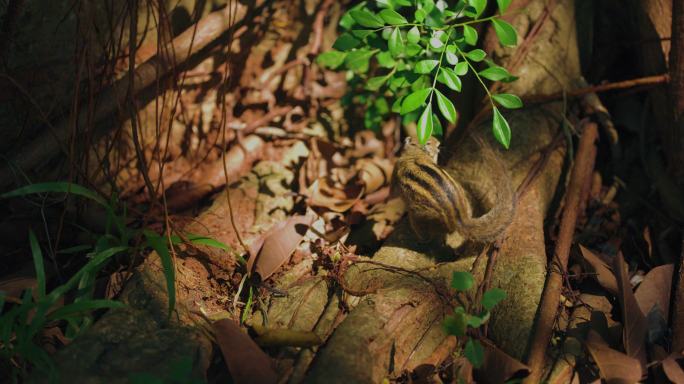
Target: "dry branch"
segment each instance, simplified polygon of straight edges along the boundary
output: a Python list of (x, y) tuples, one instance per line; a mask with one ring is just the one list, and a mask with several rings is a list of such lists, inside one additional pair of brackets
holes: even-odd
[(531, 370), (531, 374), (527, 378), (525, 382), (530, 383), (536, 383), (541, 382), (542, 373), (544, 365), (546, 348), (550, 339), (560, 301), (560, 296), (563, 283), (563, 276), (566, 271), (569, 255), (575, 229), (583, 184), (587, 177), (593, 170), (596, 153), (595, 143), (598, 131), (596, 123), (588, 123), (581, 138), (578, 151), (576, 155), (570, 183), (566, 197), (565, 211), (561, 220), (557, 242), (553, 257), (549, 262), (547, 270), (549, 274), (540, 304), (535, 333), (533, 338), (527, 363)]
[[(230, 24), (224, 10), (216, 11), (204, 17), (196, 24), (182, 33), (163, 49), (164, 54), (158, 54), (138, 66), (135, 70), (132, 89), (133, 95), (129, 95), (129, 74), (123, 77), (104, 90), (96, 97), (94, 111), (87, 108), (81, 108), (79, 114), (75, 120), (78, 126), (75, 131), (79, 132), (84, 130), (86, 124), (96, 124), (103, 121), (113, 113), (121, 106), (127, 104), (127, 100), (153, 84), (159, 79), (167, 74), (174, 68), (184, 63), (192, 56), (207, 46), (235, 26), (241, 23), (248, 11), (254, 8), (257, 1), (247, 6), (238, 3), (236, 12), (235, 23)], [(11, 166), (4, 164), (0, 170), (0, 185), (5, 185), (13, 179), (12, 166), (17, 167), (24, 171), (36, 168), (57, 154), (61, 148), (65, 148), (70, 135), (72, 118), (68, 117), (55, 126), (55, 129), (40, 136), (11, 157)]]

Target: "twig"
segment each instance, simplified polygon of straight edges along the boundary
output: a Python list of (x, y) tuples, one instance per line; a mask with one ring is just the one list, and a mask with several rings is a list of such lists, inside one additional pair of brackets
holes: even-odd
[[(544, 95), (531, 95), (522, 98), (523, 103), (527, 106), (534, 104), (540, 104), (552, 101), (561, 100), (565, 98), (575, 98), (593, 93), (599, 93), (614, 90), (630, 89), (631, 88), (664, 84), (669, 82), (669, 74), (658, 75), (639, 78), (593, 86), (579, 88), (568, 91), (562, 91)], [(479, 124), (491, 111), (491, 104), (486, 104), (476, 115), (472, 120), (469, 127)]]
[[(115, 111), (119, 105), (124, 104), (127, 97), (133, 96), (127, 92), (130, 80), (128, 74), (98, 94), (96, 105), (92, 111), (84, 109), (78, 113), (78, 117), (74, 119), (66, 118), (56, 125), (54, 135), (44, 135), (39, 137), (13, 154), (11, 163), (25, 171), (40, 165), (59, 152), (60, 146), (64, 149), (63, 143), (67, 141), (71, 127), (70, 122), (76, 121), (80, 127), (85, 123), (96, 124), (103, 121)], [(134, 87), (132, 94), (136, 94), (151, 85), (177, 65), (186, 62), (191, 56), (204, 48), (221, 36), (234, 25), (227, 22), (222, 9), (207, 15), (194, 26), (183, 32), (171, 42), (172, 48), (166, 49), (171, 55), (156, 55), (137, 67), (133, 75)], [(12, 168), (4, 164), (0, 170), (0, 186), (7, 185), (12, 179)], [(238, 4), (235, 19), (241, 19), (248, 12), (248, 7)]]
[(527, 363), (531, 370), (530, 376), (525, 379), (525, 383), (537, 383), (541, 381), (545, 358), (546, 348), (550, 340), (560, 301), (560, 295), (563, 283), (563, 275), (566, 270), (577, 219), (583, 181), (586, 180), (587, 173), (592, 173), (595, 155), (595, 142), (598, 136), (596, 123), (588, 123), (581, 137), (566, 196), (565, 210), (561, 220), (557, 241), (553, 257), (549, 262), (547, 270), (549, 275), (542, 295), (534, 334)]
[(139, 10), (137, 0), (130, 0), (128, 3), (130, 19), (129, 22), (129, 47), (128, 92), (128, 102), (130, 117), (132, 139), (134, 146), (137, 159), (137, 166), (146, 186), (151, 203), (157, 203), (156, 191), (149, 177), (147, 163), (142, 148), (139, 137), (138, 126), (138, 113), (134, 95), (135, 81), (135, 55), (136, 49), (138, 21), (137, 14)]
[[(229, 214), (230, 223), (238, 241), (246, 254), (250, 254), (249, 248), (244, 242), (235, 221), (230, 192), (229, 177), (226, 160), (227, 145), (226, 130), (227, 132), (226, 119), (226, 103), (221, 99), (221, 121), (220, 124), (222, 136), (222, 165), (226, 182), (225, 191)], [(228, 86), (228, 81), (232, 74), (230, 69), (231, 49), (233, 38), (232, 33), (227, 44), (228, 50), (226, 56), (227, 69), (222, 83), (222, 87), (221, 98), (226, 94)], [(228, 24), (232, 26), (236, 19), (237, 9), (233, 9), (234, 4), (239, 5), (236, 0), (230, 0), (227, 5)]]
[[(313, 85), (316, 75), (316, 67), (312, 64), (319, 52), (322, 44), (324, 23), (325, 18), (330, 8), (336, 2), (333, 0), (325, 0), (321, 5), (317, 13), (312, 29), (313, 38), (308, 55), (309, 63), (306, 68), (303, 87), (305, 98), (311, 97)], [(314, 116), (316, 107), (312, 104), (310, 110), (310, 115)]]

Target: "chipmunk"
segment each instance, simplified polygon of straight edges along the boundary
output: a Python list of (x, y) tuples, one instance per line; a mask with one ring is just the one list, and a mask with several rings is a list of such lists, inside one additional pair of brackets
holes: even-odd
[[(492, 185), (496, 186), (495, 191), (467, 191), (463, 185), (468, 186), (468, 181), (458, 182), (448, 171), (437, 164), (437, 156), (439, 152), (439, 142), (433, 138), (423, 147), (415, 139), (408, 137), (401, 155), (395, 165), (392, 181), (392, 186), (401, 196), (407, 207), (410, 226), (416, 235), (423, 241), (429, 240), (435, 235), (457, 236), (458, 246), (466, 240), (478, 242), (489, 242), (495, 240), (506, 228), (512, 220), (514, 211), (514, 192), (511, 179), (503, 165), (497, 163), (496, 155), (490, 147), (482, 141), (478, 141), (482, 149), (481, 154), (487, 157), (486, 162), (495, 164), (491, 170)], [(474, 209), (479, 206), (487, 212), (478, 217), (474, 217)], [(472, 189), (483, 184), (477, 181), (472, 183)], [(475, 196), (479, 196), (481, 201), (473, 201)]]

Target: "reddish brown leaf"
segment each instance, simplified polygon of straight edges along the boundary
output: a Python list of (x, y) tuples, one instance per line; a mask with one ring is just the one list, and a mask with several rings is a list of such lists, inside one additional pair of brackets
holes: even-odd
[(22, 292), (26, 289), (31, 288), (35, 298), (37, 286), (37, 281), (34, 277), (20, 276), (15, 276), (0, 281), (0, 292), (4, 292), (6, 299), (13, 302), (18, 303), (21, 301)]
[(590, 329), (585, 345), (599, 368), (601, 378), (605, 379), (608, 384), (632, 384), (638, 382), (641, 377), (641, 366), (639, 360), (633, 358), (621, 352), (611, 349), (596, 332)]
[(180, 181), (173, 184), (165, 191), (167, 208), (171, 211), (181, 211), (193, 207), (203, 198), (214, 190), (213, 186), (209, 184), (196, 184), (192, 182)]
[(527, 376), (530, 371), (529, 367), (499, 349), (493, 344), (489, 342), (482, 342), (485, 349), (485, 356), (482, 368), (478, 370), (478, 376), (482, 377), (482, 382), (489, 383), (503, 383), (510, 379), (515, 378), (519, 379)]
[(271, 360), (254, 342), (251, 338), (241, 331), (239, 327), (231, 320), (227, 319), (223, 319), (212, 323), (217, 342), (222, 352), (225, 361), (229, 369), (234, 383), (238, 384), (251, 383), (263, 383), (265, 384), (277, 382), (277, 375), (272, 366)]
[(673, 264), (669, 264), (659, 266), (654, 268), (646, 274), (643, 281), (637, 288), (635, 295), (636, 300), (643, 314), (646, 316), (654, 305), (658, 305), (664, 317), (667, 318), (669, 311), (669, 306), (672, 278), (674, 269)]
[(581, 253), (583, 257), (595, 274), (594, 276), (598, 283), (612, 294), (617, 295), (618, 287), (615, 277), (609, 266), (601, 260), (598, 256), (588, 249), (581, 245), (579, 245)]
[(309, 204), (313, 206), (323, 207), (335, 212), (344, 212), (350, 209), (361, 197), (363, 193), (363, 186), (359, 185), (352, 185), (343, 190), (329, 186), (325, 179), (320, 178), (314, 182), (309, 189), (311, 190)]
[(681, 366), (676, 359), (682, 357), (681, 355), (673, 353), (662, 361), (662, 367), (665, 374), (669, 380), (676, 384), (684, 384), (684, 371)]
[(305, 215), (307, 216), (295, 216), (291, 217), (286, 221), (275, 225), (264, 237), (263, 244), (258, 252), (255, 257), (250, 257), (247, 264), (248, 270), (258, 273), (264, 281), (267, 279), (285, 263), (286, 263), (313, 221), (313, 216)]
[(621, 253), (620, 251), (614, 259), (613, 266), (619, 289), (618, 297), (620, 304), (624, 330), (623, 331), (623, 343), (626, 351), (629, 356), (637, 358), (642, 364), (642, 369), (645, 370), (646, 362), (646, 357), (645, 344), (648, 327), (647, 320), (638, 305), (631, 286), (626, 264)]
[(390, 181), (392, 170), (392, 163), (387, 159), (361, 159), (356, 162), (355, 166), (358, 171), (358, 176), (359, 178), (365, 186), (365, 193), (371, 193), (379, 189)]

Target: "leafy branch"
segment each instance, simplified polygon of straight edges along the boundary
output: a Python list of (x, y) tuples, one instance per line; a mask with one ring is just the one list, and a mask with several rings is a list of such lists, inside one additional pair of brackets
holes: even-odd
[[(378, 129), (382, 121), (392, 112), (401, 114), (404, 125), (415, 124), (419, 142), (424, 143), (433, 135), (442, 135), (442, 126), (439, 116), (433, 112), (433, 97), (437, 100), (438, 111), (445, 120), (455, 125), (459, 116), (449, 94), (461, 91), (463, 77), (471, 70), (486, 92), (493, 109), (493, 135), (505, 148), (509, 148), (511, 136), (510, 127), (496, 105), (510, 109), (523, 107), (519, 97), (511, 94), (491, 94), (483, 79), (494, 81), (515, 81), (515, 77), (490, 60), (485, 60), (487, 53), (474, 47), (478, 44), (478, 32), (472, 25), (490, 22), (503, 46), (517, 45), (517, 34), (514, 28), (497, 15), (481, 17), (487, 6), (487, 0), (458, 0), (454, 6), (443, 0), (379, 0), (372, 3), (362, 2), (351, 9), (340, 19), (340, 26), (344, 31), (333, 44), (333, 49), (318, 56), (317, 63), (329, 69), (348, 69), (351, 95), (345, 99), (347, 103), (364, 105), (366, 109), (364, 122), (367, 128)], [(495, 0), (500, 14), (504, 13), (512, 0)], [(482, 63), (487, 67), (478, 72), (473, 63)]]

